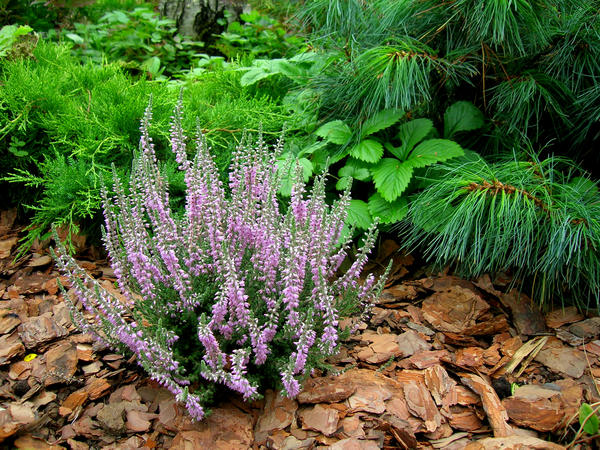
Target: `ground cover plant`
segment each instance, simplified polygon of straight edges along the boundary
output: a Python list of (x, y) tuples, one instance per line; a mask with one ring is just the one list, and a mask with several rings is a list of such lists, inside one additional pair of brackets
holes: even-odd
[[(170, 120), (170, 107), (177, 98), (181, 83), (165, 83), (132, 78), (115, 63), (102, 65), (82, 64), (71, 54), (68, 47), (41, 40), (30, 58), (26, 55), (15, 60), (0, 60), (0, 120), (2, 124), (0, 147), (0, 176), (3, 180), (3, 189), (10, 193), (1, 200), (7, 204), (31, 205), (33, 212), (32, 226), (27, 242), (46, 234), (51, 223), (63, 224), (72, 232), (79, 224), (98, 225), (101, 181), (109, 179), (111, 163), (115, 165), (121, 175), (130, 171), (132, 158), (138, 147), (138, 117), (142, 116), (149, 94), (154, 97), (157, 154), (171, 169), (170, 183), (174, 201), (183, 199), (183, 182), (175, 169), (175, 163), (168, 150), (168, 133), (163, 132)], [(274, 101), (261, 93), (242, 88), (239, 84), (240, 72), (216, 70), (197, 75), (185, 82), (184, 104), (197, 113), (197, 119), (214, 151), (218, 167), (224, 171), (228, 165), (233, 148), (245, 129), (252, 129), (261, 123), (265, 137), (278, 135), (285, 122), (293, 130), (293, 119)], [(189, 131), (195, 129), (196, 121), (189, 116), (184, 122), (184, 128)]]
[[(189, 161), (181, 119), (181, 101), (177, 106), (171, 128), (171, 146), (186, 182), (186, 207), (182, 216), (171, 212), (166, 180), (160, 171), (149, 129), (151, 110), (149, 105), (141, 126), (140, 153), (134, 163), (128, 186), (123, 184), (115, 172), (115, 196), (110, 199), (104, 190), (105, 242), (124, 299), (116, 298), (85, 273), (59, 242), (57, 262), (74, 287), (71, 309), (75, 323), (100, 341), (116, 349), (133, 353), (149, 375), (175, 394), (196, 420), (204, 417), (204, 404), (209, 401), (217, 383), (243, 394), (245, 399), (255, 398), (277, 378), (289, 398), (298, 394), (302, 380), (323, 357), (335, 353), (339, 338), (338, 322), (341, 316), (362, 311), (372, 297), (382, 291), (385, 275), (377, 281), (371, 274), (361, 285), (357, 281), (375, 241), (375, 226), (371, 227), (360, 251), (347, 271), (334, 280), (334, 276), (345, 258), (351, 239), (341, 240), (349, 198), (348, 190), (330, 207), (325, 201), (325, 174), (319, 176), (309, 192), (298, 170), (288, 208), (281, 209), (277, 196), (279, 182), (276, 158), (283, 144), (268, 148), (259, 134), (257, 141), (245, 140), (236, 150), (229, 176), (228, 195), (201, 132), (195, 137), (196, 155)], [(91, 324), (74, 305), (78, 300), (95, 319)]]

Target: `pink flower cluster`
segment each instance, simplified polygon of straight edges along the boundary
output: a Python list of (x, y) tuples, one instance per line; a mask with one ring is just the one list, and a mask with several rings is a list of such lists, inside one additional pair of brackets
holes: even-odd
[[(172, 350), (172, 344), (180, 337), (165, 329), (157, 337), (129, 318), (136, 317), (136, 299), (143, 298), (159, 316), (174, 317), (192, 311), (198, 315), (197, 340), (203, 351), (202, 377), (211, 382), (223, 384), (247, 398), (257, 397), (260, 388), (247, 377), (248, 365), (262, 366), (271, 353), (273, 340), (278, 336), (287, 337), (293, 349), (286, 363), (278, 368), (287, 396), (298, 395), (301, 379), (308, 374), (307, 359), (312, 355), (326, 356), (334, 353), (338, 343), (338, 302), (352, 298), (356, 305), (366, 304), (381, 288), (383, 280), (376, 281), (371, 277), (360, 286), (357, 281), (375, 241), (375, 225), (369, 230), (364, 246), (346, 273), (335, 278), (348, 250), (351, 237), (343, 232), (349, 198), (348, 190), (330, 207), (325, 200), (325, 174), (317, 177), (309, 193), (299, 172), (293, 187), (289, 207), (283, 209), (277, 196), (281, 171), (277, 166), (277, 157), (284, 145), (281, 139), (274, 148), (268, 148), (260, 135), (255, 143), (245, 138), (234, 154), (227, 187), (222, 182), (203, 136), (198, 132), (194, 158), (190, 161), (181, 122), (181, 99), (175, 110), (171, 130), (172, 149), (187, 186), (185, 213), (177, 217), (170, 209), (167, 182), (160, 172), (148, 127), (151, 120), (151, 105), (147, 108), (141, 127), (140, 154), (135, 160), (128, 187), (114, 176), (114, 196), (110, 199), (105, 191), (105, 244), (120, 288), (126, 300), (120, 302), (85, 274), (63, 250), (58, 258), (62, 270), (71, 276), (77, 298), (98, 321), (92, 325), (74, 308), (77, 324), (115, 348), (129, 348), (149, 374), (176, 394), (196, 419), (202, 419), (203, 410), (198, 398), (187, 391), (186, 382)], [(217, 294), (208, 301), (196, 288), (198, 279), (210, 280)], [(110, 331), (98, 331), (101, 323)]]

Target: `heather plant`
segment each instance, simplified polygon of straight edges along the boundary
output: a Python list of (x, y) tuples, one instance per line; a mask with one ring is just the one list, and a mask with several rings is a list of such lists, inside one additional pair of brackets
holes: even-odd
[[(72, 284), (75, 296), (70, 307), (77, 327), (113, 348), (133, 353), (148, 374), (176, 395), (195, 419), (201, 419), (215, 385), (223, 385), (249, 399), (258, 397), (264, 385), (276, 378), (290, 398), (299, 393), (301, 381), (323, 357), (334, 353), (340, 338), (339, 317), (360, 311), (381, 291), (385, 276), (377, 280), (370, 274), (362, 284), (357, 281), (375, 240), (375, 225), (369, 229), (363, 246), (345, 274), (337, 273), (348, 252), (350, 241), (341, 239), (349, 198), (348, 188), (331, 207), (325, 201), (325, 174), (317, 176), (310, 191), (299, 173), (293, 184), (289, 206), (283, 209), (277, 196), (280, 181), (276, 158), (283, 148), (282, 140), (271, 150), (259, 135), (257, 140), (244, 139), (234, 154), (227, 186), (220, 180), (219, 173), (200, 130), (195, 140), (196, 154), (190, 161), (182, 125), (181, 101), (176, 108), (171, 127), (171, 146), (187, 187), (185, 210), (180, 216), (171, 212), (166, 180), (159, 170), (155, 148), (149, 133), (151, 107), (147, 108), (141, 127), (140, 151), (134, 162), (128, 187), (114, 175), (114, 197), (103, 191), (105, 220), (104, 241), (123, 297), (118, 299), (85, 273), (59, 242), (57, 262)], [(74, 305), (77, 300), (94, 319), (90, 323)]]

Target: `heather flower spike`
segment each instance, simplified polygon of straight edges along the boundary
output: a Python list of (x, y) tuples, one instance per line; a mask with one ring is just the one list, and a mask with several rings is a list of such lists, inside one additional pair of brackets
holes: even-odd
[[(104, 189), (104, 241), (122, 296), (116, 297), (83, 271), (58, 240), (57, 264), (72, 282), (74, 298), (70, 304), (76, 326), (116, 350), (133, 353), (141, 367), (185, 404), (192, 417), (199, 420), (204, 416), (203, 403), (214, 384), (221, 384), (251, 400), (261, 392), (260, 376), (270, 372), (279, 378), (288, 397), (297, 395), (304, 379), (317, 362), (337, 351), (339, 311), (363, 312), (382, 289), (384, 279), (369, 277), (363, 285), (357, 281), (375, 241), (376, 226), (370, 228), (363, 248), (347, 272), (335, 278), (351, 240), (341, 241), (350, 197), (348, 190), (330, 207), (325, 201), (326, 173), (317, 177), (311, 190), (306, 187), (299, 171), (292, 189), (289, 207), (283, 212), (277, 196), (280, 180), (276, 162), (284, 144), (282, 139), (270, 149), (259, 135), (255, 142), (246, 136), (234, 153), (227, 189), (222, 182), (203, 135), (198, 131), (193, 159), (189, 159), (183, 127), (181, 95), (171, 122), (171, 146), (180, 170), (184, 172), (187, 189), (184, 213), (175, 215), (170, 209), (167, 181), (160, 173), (148, 127), (151, 120), (151, 103), (142, 119), (139, 156), (135, 160), (127, 188), (115, 174), (113, 196)], [(77, 300), (85, 311), (76, 308)]]

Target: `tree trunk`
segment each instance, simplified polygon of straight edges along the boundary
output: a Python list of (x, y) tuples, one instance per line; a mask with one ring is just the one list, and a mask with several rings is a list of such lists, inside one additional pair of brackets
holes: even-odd
[(220, 19), (225, 19), (224, 12), (225, 8), (233, 12), (235, 16), (239, 16), (242, 11), (245, 1), (236, 0), (160, 0), (159, 5), (160, 14), (175, 21), (180, 34), (210, 44), (214, 39), (213, 35), (218, 34), (224, 30), (225, 26), (218, 23)]

